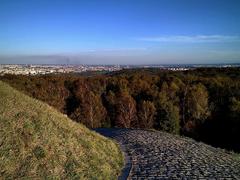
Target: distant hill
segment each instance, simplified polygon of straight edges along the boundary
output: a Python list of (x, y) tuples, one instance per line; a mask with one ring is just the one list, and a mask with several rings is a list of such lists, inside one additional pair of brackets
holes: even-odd
[(53, 108), (42, 102), (29, 97), (14, 89), (0, 80), (0, 179), (32, 178), (83, 179), (116, 179), (123, 164), (121, 152), (115, 143), (101, 136), (96, 133), (92, 132), (82, 125), (74, 122), (63, 115)]

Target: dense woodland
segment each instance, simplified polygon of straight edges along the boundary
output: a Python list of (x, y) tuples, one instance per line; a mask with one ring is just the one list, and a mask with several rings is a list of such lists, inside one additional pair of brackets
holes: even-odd
[(37, 76), (7, 75), (0, 77), (0, 79), (31, 96), (46, 102), (60, 111), (68, 115), (72, 120), (83, 123), (89, 128), (106, 127), (143, 128), (161, 130), (172, 133), (188, 136), (215, 146), (224, 148), (240, 152), (240, 68), (224, 68), (220, 69), (208, 68), (202, 68), (181, 72), (176, 72), (154, 69), (139, 69), (125, 70), (118, 72), (101, 75), (85, 76), (77, 74), (70, 74)]

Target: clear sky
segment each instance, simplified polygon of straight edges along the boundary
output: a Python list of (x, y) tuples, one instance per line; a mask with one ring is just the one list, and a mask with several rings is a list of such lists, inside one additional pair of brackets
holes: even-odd
[(240, 0), (0, 0), (0, 63), (73, 63), (96, 64), (137, 64), (202, 63), (240, 63)]

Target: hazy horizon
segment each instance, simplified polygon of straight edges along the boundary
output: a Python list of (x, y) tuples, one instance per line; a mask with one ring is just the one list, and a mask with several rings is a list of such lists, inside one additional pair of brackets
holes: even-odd
[(99, 1), (95, 0), (82, 1), (70, 0), (49, 1), (45, 0), (40, 1), (26, 0), (19, 1), (15, 0), (10, 1), (6, 0), (2, 0), (0, 8), (0, 64), (137, 64), (195, 64), (240, 63), (240, 1), (236, 0), (214, 0), (210, 1), (206, 0), (199, 1), (193, 0), (171, 0), (167, 1), (163, 0), (156, 1), (152, 0), (134, 0), (130, 1), (124, 0), (120, 1), (108, 0)]
[(168, 60), (164, 60), (160, 62), (150, 63), (152, 62), (139, 62), (141, 63), (131, 60), (133, 61), (125, 61), (119, 57), (119, 61), (116, 62), (112, 61), (112, 58), (107, 58), (100, 60), (100, 57), (97, 57), (91, 61), (88, 60), (88, 58), (84, 58), (76, 56), (46, 55), (18, 55), (16, 56), (8, 56), (2, 57), (0, 55), (0, 64), (58, 64), (75, 65), (79, 65), (83, 64), (88, 65), (175, 65), (180, 64), (178, 65), (193, 64), (204, 64), (208, 65), (215, 64), (240, 64), (240, 61), (229, 61), (231, 60), (225, 61), (212, 62), (206, 61), (201, 61), (197, 62), (185, 61), (172, 62)]

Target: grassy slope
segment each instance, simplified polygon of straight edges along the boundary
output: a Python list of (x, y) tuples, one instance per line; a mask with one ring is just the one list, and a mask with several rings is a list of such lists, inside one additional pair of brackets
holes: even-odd
[(115, 143), (95, 133), (90, 131), (82, 125), (75, 123), (51, 107), (37, 100), (31, 98), (19, 92), (8, 85), (0, 81), (0, 178), (11, 178), (30, 177), (62, 179), (115, 179), (119, 173), (123, 164), (122, 155)]

